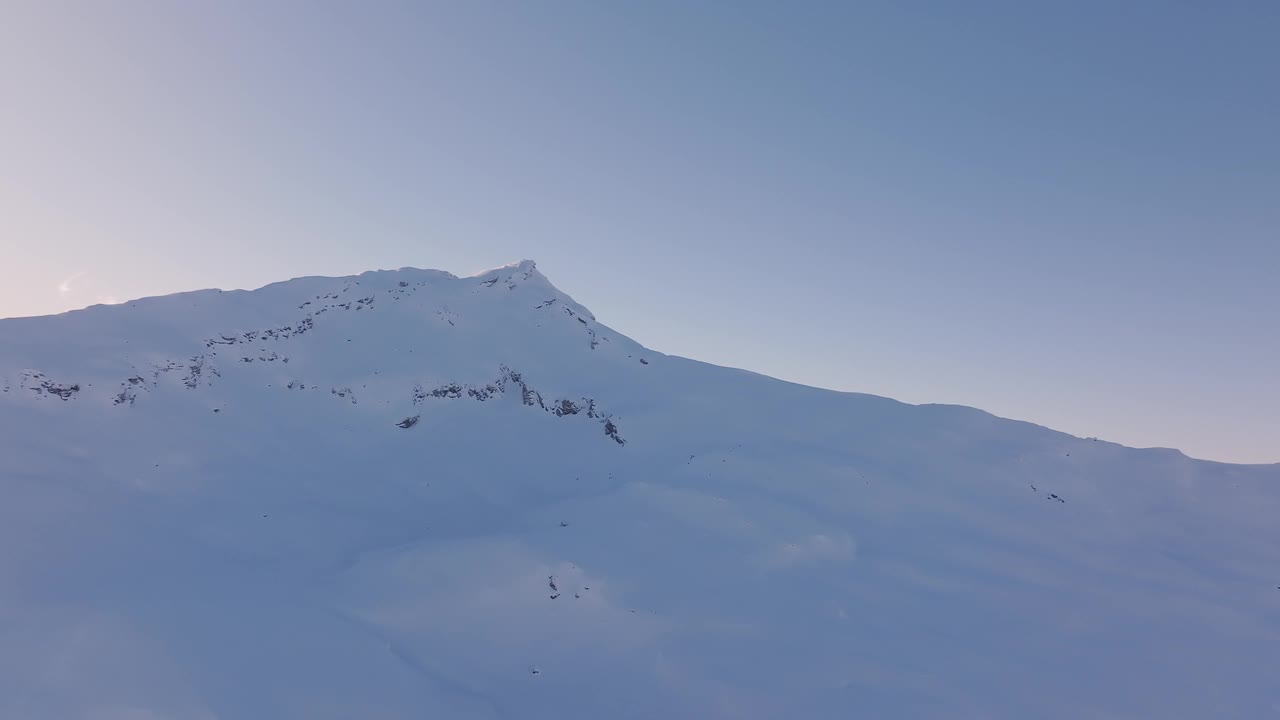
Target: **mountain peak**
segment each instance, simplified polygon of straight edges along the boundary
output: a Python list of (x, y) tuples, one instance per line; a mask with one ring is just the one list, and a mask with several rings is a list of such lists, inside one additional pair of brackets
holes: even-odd
[(517, 290), (517, 288), (541, 293), (541, 306), (545, 307), (557, 302), (571, 310), (570, 314), (575, 317), (581, 315), (593, 322), (597, 319), (590, 311), (558, 288), (538, 269), (535, 260), (523, 259), (509, 264), (472, 275), (469, 279), (476, 280), (484, 287), (504, 287), (508, 290)]
[(873, 396), (820, 390), (652, 352), (597, 321), (525, 260), (468, 277), (415, 268), (289, 280), (250, 291), (196, 291), (49, 317), (0, 321), (0, 662), (0, 717), (312, 718), (322, 709), (344, 717), (528, 718), (609, 718), (624, 706), (640, 717), (771, 716), (948, 718), (956, 713), (1019, 719), (1031, 708), (1127, 717), (1262, 717), (1274, 701), (1276, 572), (1280, 564), (1280, 466), (1227, 466), (1085, 439), (955, 406), (912, 406)]
[(471, 277), (482, 277), (493, 273), (506, 271), (521, 272), (526, 272), (536, 270), (537, 266), (536, 261), (529, 259), (522, 259), (504, 265), (480, 272)]
[(469, 277), (477, 279), (485, 279), (496, 276), (511, 276), (525, 279), (540, 278), (545, 281), (546, 277), (538, 270), (536, 261), (528, 259), (522, 259), (505, 265), (480, 272)]

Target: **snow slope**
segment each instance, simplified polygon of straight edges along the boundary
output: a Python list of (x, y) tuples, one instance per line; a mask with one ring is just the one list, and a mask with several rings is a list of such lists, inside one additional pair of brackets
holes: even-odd
[(653, 352), (600, 323), (526, 261), (470, 278), (415, 269), (293, 280), (249, 292), (200, 291), (0, 324), (0, 718), (851, 718), (1280, 718), (1280, 466), (1239, 466), (1192, 460), (1173, 450), (1126, 448), (954, 406), (912, 406), (873, 396), (823, 391)]

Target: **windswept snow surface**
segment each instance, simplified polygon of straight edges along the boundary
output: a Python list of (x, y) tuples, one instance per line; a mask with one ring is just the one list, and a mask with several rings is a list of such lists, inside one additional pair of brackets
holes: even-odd
[(656, 353), (603, 325), (526, 261), (470, 278), (408, 268), (343, 278), (301, 278), (249, 292), (200, 291), (0, 324), (0, 719), (541, 718), (1280, 718), (1280, 466), (1238, 466), (1192, 460), (1173, 450), (1126, 448), (954, 406), (912, 406), (879, 397), (826, 391)]

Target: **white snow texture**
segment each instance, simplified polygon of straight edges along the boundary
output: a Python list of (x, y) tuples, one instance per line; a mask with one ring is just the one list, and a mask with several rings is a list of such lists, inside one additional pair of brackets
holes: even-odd
[(293, 280), (249, 292), (199, 291), (0, 324), (0, 718), (25, 720), (427, 718), (1280, 718), (1280, 466), (1238, 466), (1190, 459), (1171, 449), (1132, 449), (956, 406), (913, 406), (878, 397), (816, 389), (653, 352), (602, 324), (526, 261), (471, 278), (415, 269)]

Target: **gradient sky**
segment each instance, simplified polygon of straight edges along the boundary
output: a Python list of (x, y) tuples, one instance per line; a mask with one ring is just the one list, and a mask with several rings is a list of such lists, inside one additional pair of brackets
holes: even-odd
[(1257, 2), (543, 2), (9, 2), (0, 25), (0, 316), (52, 313), (95, 302), (205, 287), (252, 287), (290, 277), (412, 265), (467, 273), (526, 257), (605, 322), (655, 349), (825, 387), (878, 393), (907, 401), (959, 403), (1129, 445), (1179, 447), (1193, 456), (1245, 462), (1280, 462), (1280, 2)]

